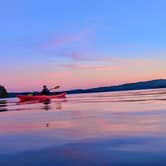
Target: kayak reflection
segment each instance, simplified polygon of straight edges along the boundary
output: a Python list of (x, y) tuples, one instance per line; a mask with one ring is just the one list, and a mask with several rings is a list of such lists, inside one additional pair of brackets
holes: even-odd
[(51, 103), (54, 102), (54, 106), (55, 108), (53, 109), (60, 110), (62, 109), (62, 104), (63, 102), (67, 102), (67, 101), (66, 97), (65, 99), (61, 99), (54, 101), (53, 101), (50, 99), (46, 99), (42, 100), (40, 99), (32, 100), (24, 101), (20, 101), (16, 104), (20, 105), (35, 104), (39, 103), (43, 103), (44, 106), (40, 107), (43, 109), (47, 111), (51, 109), (53, 110), (51, 107)]
[(43, 109), (47, 110), (46, 111), (52, 108), (50, 106), (51, 100), (49, 99), (47, 99), (41, 103), (45, 104), (44, 105)]
[(41, 110), (41, 109), (46, 111), (51, 110), (62, 110), (62, 104), (65, 102), (67, 102), (67, 99), (60, 99), (52, 100), (48, 99), (42, 100), (36, 99), (38, 100), (21, 101), (16, 101), (4, 100), (0, 100), (0, 112), (13, 111), (26, 111)]
[[(48, 99), (42, 102), (44, 105), (45, 106), (41, 108), (45, 110), (47, 111), (53, 108), (51, 108), (51, 102), (53, 102), (49, 99)], [(54, 101), (54, 105), (56, 110), (62, 110), (62, 104), (63, 102), (67, 102), (67, 101), (65, 98), (64, 100), (56, 101)]]

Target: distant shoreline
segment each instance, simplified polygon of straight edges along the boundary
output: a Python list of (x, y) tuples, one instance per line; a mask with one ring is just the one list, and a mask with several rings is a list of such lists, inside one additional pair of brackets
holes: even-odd
[[(166, 79), (156, 79), (158, 80), (142, 81), (143, 82), (128, 83), (120, 85), (111, 86), (103, 87), (93, 88), (87, 89), (83, 89), (67, 90), (67, 94), (75, 94), (90, 93), (107, 92), (123, 91), (138, 90), (156, 89), (162, 88), (166, 88)], [(34, 94), (37, 92), (9, 92), (8, 94), (8, 98), (15, 97), (17, 96), (15, 95), (22, 94), (26, 95), (29, 94)], [(60, 93), (59, 91), (58, 93)]]

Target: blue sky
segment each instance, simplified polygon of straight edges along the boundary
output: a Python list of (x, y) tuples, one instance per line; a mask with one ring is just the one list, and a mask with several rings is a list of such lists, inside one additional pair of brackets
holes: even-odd
[[(72, 77), (68, 77), (69, 86), (61, 80), (58, 81), (63, 85), (64, 89), (82, 87), (105, 85), (111, 82), (116, 83), (145, 79), (164, 77), (164, 72), (165, 68), (163, 63), (166, 59), (165, 53), (166, 35), (166, 21), (165, 23), (166, 12), (165, 8), (166, 4), (166, 0), (105, 0), (101, 1), (97, 0), (84, 1), (74, 0), (69, 1), (65, 0), (58, 1), (54, 0), (49, 0), (45, 1), (39, 0), (32, 1), (32, 0), (7, 0), (1, 2), (0, 9), (0, 18), (1, 22), (0, 31), (0, 55), (3, 62), (0, 67), (0, 73), (2, 75), (2, 84), (4, 84), (11, 90), (24, 90), (34, 89), (39, 86), (47, 80), (50, 87), (56, 80), (51, 80), (50, 76), (47, 77), (50, 73), (58, 75), (57, 71), (62, 72), (70, 71)], [(149, 71), (149, 75), (133, 79), (126, 79), (119, 75), (119, 79), (113, 77), (106, 82), (102, 82), (95, 80), (92, 85), (93, 80), (89, 80), (89, 83), (81, 84), (79, 83), (72, 86), (71, 79), (78, 79), (81, 72), (85, 76), (88, 72), (95, 75), (96, 70), (92, 71), (84, 70), (88, 66), (113, 66), (125, 66), (122, 62), (126, 63), (126, 59), (130, 61), (137, 59), (140, 61), (151, 60), (158, 63), (148, 67), (153, 68), (155, 65), (159, 75), (154, 74)], [(28, 83), (39, 74), (41, 79), (28, 88), (20, 83), (25, 82), (25, 75)], [(75, 74), (75, 66), (87, 65), (79, 68), (79, 73)], [(120, 63), (113, 63), (119, 59)], [(24, 77), (21, 79), (19, 78), (24, 73)], [(99, 72), (101, 79), (103, 74)], [(126, 71), (132, 70), (130, 67)], [(106, 61), (112, 59), (114, 61)], [(7, 73), (4, 75), (4, 70)]]

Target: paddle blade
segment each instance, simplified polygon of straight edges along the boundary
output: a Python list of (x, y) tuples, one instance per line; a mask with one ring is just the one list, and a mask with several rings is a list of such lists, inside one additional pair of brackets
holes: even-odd
[(59, 84), (58, 86), (56, 86), (50, 89), (51, 90), (60, 88)]

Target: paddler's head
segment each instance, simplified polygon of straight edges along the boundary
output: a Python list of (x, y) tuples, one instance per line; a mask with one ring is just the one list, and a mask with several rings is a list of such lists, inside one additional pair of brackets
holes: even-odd
[(48, 87), (45, 85), (43, 85), (43, 89), (46, 89)]

